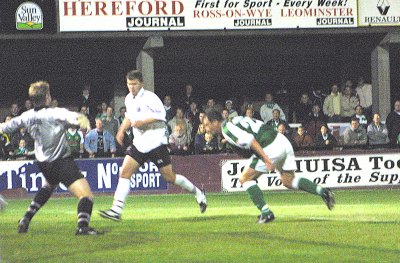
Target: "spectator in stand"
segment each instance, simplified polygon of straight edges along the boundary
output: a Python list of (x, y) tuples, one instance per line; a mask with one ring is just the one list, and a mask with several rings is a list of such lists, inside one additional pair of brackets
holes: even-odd
[(243, 100), (242, 103), (240, 107), (240, 112), (238, 113), (242, 116), (245, 116), (246, 112), (247, 109), (249, 105), (252, 105), (252, 101), (246, 96), (244, 98), (243, 96)]
[(107, 114), (107, 109), (108, 105), (107, 103), (103, 101), (100, 106), (98, 113), (96, 115), (96, 119), (101, 118), (103, 121), (106, 118)]
[(248, 104), (245, 110), (244, 116), (247, 117), (248, 117), (254, 120), (255, 119), (254, 116), (254, 109), (252, 104)]
[(204, 133), (205, 143), (203, 146), (202, 151), (203, 154), (213, 154), (219, 152), (217, 139), (212, 133), (208, 132)]
[(355, 108), (359, 103), (357, 97), (353, 95), (352, 82), (348, 79), (345, 83), (342, 94), (341, 101), (341, 113), (342, 121), (345, 122), (350, 122), (352, 118), (355, 113)]
[(28, 150), (26, 142), (23, 138), (19, 141), (19, 145), (18, 148), (14, 151), (13, 156), (14, 159), (19, 160), (23, 160), (32, 159), (34, 155), (34, 151), (32, 150)]
[(184, 115), (183, 108), (179, 107), (177, 107), (175, 116), (167, 123), (169, 128), (170, 133), (175, 130), (175, 126), (180, 125), (182, 126), (183, 130), (184, 133), (188, 135), (189, 140), (191, 140), (190, 135), (191, 137), (192, 127), (188, 120), (184, 118)]
[(313, 140), (311, 136), (309, 135), (308, 135), (303, 126), (299, 126), (296, 133), (293, 137), (294, 148), (297, 149), (310, 149), (313, 145)]
[(274, 109), (273, 112), (273, 118), (266, 123), (266, 125), (272, 126), (277, 132), (279, 124), (283, 123), (288, 131), (289, 127), (285, 120), (281, 119), (280, 114), (280, 110), (278, 109)]
[(86, 135), (84, 143), (85, 150), (88, 152), (90, 158), (99, 157), (115, 157), (116, 148), (115, 139), (109, 131), (103, 129), (103, 122), (101, 118), (97, 118), (95, 121), (96, 125), (96, 128), (89, 131)]
[(233, 101), (231, 100), (227, 100), (225, 103), (225, 108), (228, 112), (228, 118), (227, 118), (229, 121), (233, 119), (234, 117), (238, 116), (238, 112), (234, 109), (233, 108)]
[(175, 112), (175, 110), (173, 106), (172, 105), (172, 100), (170, 95), (165, 95), (163, 101), (164, 108), (166, 112), (166, 122), (170, 121), (174, 116)]
[(190, 143), (188, 135), (185, 131), (181, 124), (177, 124), (174, 129), (172, 133), (169, 137), (169, 150), (171, 154), (178, 155), (185, 155), (189, 154), (189, 145)]
[(96, 116), (97, 112), (96, 103), (91, 94), (91, 89), (90, 85), (87, 84), (83, 86), (82, 93), (80, 100), (78, 104), (79, 108), (82, 108), (82, 106), (85, 106), (87, 110), (88, 115), (90, 118), (88, 119), (94, 120)]
[(287, 127), (284, 123), (280, 123), (278, 126), (278, 133), (280, 133), (284, 135), (285, 135), (285, 137), (289, 140), (292, 145), (294, 145), (292, 133), (292, 130), (289, 126), (289, 130)]
[(181, 104), (184, 110), (184, 112), (188, 110), (190, 107), (190, 103), (191, 105), (192, 101), (197, 101), (195, 97), (194, 98), (193, 85), (189, 83), (185, 85), (185, 94), (183, 99), (178, 101), (180, 101), (179, 105), (180, 104)]
[(53, 98), (51, 102), (50, 107), (53, 108), (59, 107), (59, 103), (57, 99), (55, 98)]
[(320, 128), (320, 132), (316, 135), (313, 141), (316, 149), (332, 149), (338, 145), (338, 143), (335, 137), (331, 134), (327, 125), (325, 124), (323, 124)]
[(33, 151), (34, 149), (34, 141), (30, 134), (27, 132), (27, 128), (25, 127), (20, 127), (17, 133), (12, 134), (11, 141), (12, 147), (13, 149), (17, 149), (19, 147), (19, 143), (21, 139), (24, 139), (26, 143), (26, 147), (28, 148), (28, 151)]
[(120, 157), (126, 156), (125, 155), (125, 151), (129, 145), (131, 145), (133, 141), (134, 136), (133, 133), (132, 127), (130, 127), (125, 131), (123, 141), (121, 146), (119, 143), (116, 143), (117, 150), (116, 155)]
[(297, 103), (293, 112), (293, 122), (295, 123), (299, 123), (303, 125), (308, 121), (310, 116), (312, 112), (312, 107), (313, 107), (309, 98), (309, 95), (306, 93), (302, 93), (300, 97), (299, 103)]
[[(273, 110), (278, 109), (280, 113), (282, 110), (280, 106), (276, 103), (274, 102), (272, 93), (267, 92), (265, 96), (265, 103), (261, 106), (260, 111), (261, 119), (266, 123), (273, 118)], [(282, 120), (286, 120), (286, 116), (283, 114), (282, 113), (281, 118)]]
[(364, 114), (365, 114), (368, 120), (371, 120), (372, 114), (372, 85), (368, 83), (365, 83), (364, 77), (360, 76), (358, 80), (357, 86), (356, 89), (356, 93), (359, 100), (360, 105), (362, 106), (364, 110)]
[(350, 126), (345, 129), (343, 134), (344, 138), (344, 145), (349, 146), (359, 146), (366, 145), (368, 139), (367, 135), (366, 130), (360, 127), (359, 123), (359, 119), (355, 117), (353, 117), (350, 122)]
[(108, 106), (106, 112), (106, 117), (107, 118), (103, 119), (103, 128), (111, 133), (113, 137), (115, 137), (118, 131), (119, 126), (119, 122), (115, 117), (113, 108), (110, 106)]
[(386, 119), (385, 123), (387, 127), (388, 131), (388, 135), (390, 142), (391, 146), (398, 146), (398, 137), (400, 134), (400, 101), (399, 99), (395, 101), (394, 106), (394, 110), (389, 113)]
[(83, 114), (89, 119), (89, 114), (87, 106), (83, 106), (85, 105), (81, 106), (79, 112)]
[(24, 106), (22, 110), (20, 111), (23, 112), (27, 111), (29, 110), (33, 108), (33, 107), (32, 103), (30, 99), (26, 99), (24, 103)]
[(363, 107), (361, 105), (357, 105), (355, 108), (355, 115), (352, 116), (355, 117), (359, 119), (360, 127), (364, 129), (367, 129), (368, 123), (367, 117), (363, 114)]
[(206, 142), (205, 141), (205, 131), (203, 123), (200, 123), (196, 134), (195, 136), (194, 143), (194, 150), (195, 154), (199, 154), (202, 153), (202, 150)]
[(222, 112), (223, 107), (219, 104), (216, 103), (215, 99), (211, 98), (210, 97), (207, 101), (207, 103), (204, 107), (203, 105), (203, 111), (206, 112), (208, 110), (214, 109), (220, 112)]
[(339, 87), (335, 84), (334, 83), (331, 87), (331, 92), (326, 98), (324, 101), (323, 108), (323, 112), (328, 118), (328, 122), (341, 122), (341, 94), (339, 91)]
[(119, 117), (117, 118), (119, 123), (120, 126), (125, 118), (126, 108), (125, 106), (121, 106), (119, 110)]
[[(190, 105), (190, 109), (185, 113), (185, 119), (187, 119), (192, 128), (190, 136), (190, 140), (189, 151), (192, 153), (194, 153), (194, 142), (195, 136), (197, 132), (200, 122), (200, 116), (201, 112), (199, 110), (197, 106), (197, 102), (196, 101), (192, 101)], [(203, 113), (202, 113), (203, 115), (205, 114)]]
[(367, 130), (367, 134), (369, 145), (387, 145), (389, 142), (388, 131), (386, 125), (380, 121), (380, 115), (376, 112), (373, 117), (373, 121), (368, 125)]
[(19, 104), (15, 102), (11, 104), (10, 109), (10, 114), (12, 117), (13, 118), (19, 116), (21, 114), (19, 105), (17, 105)]
[(84, 136), (82, 132), (75, 127), (70, 127), (66, 132), (66, 139), (71, 151), (72, 156), (75, 158), (82, 158), (84, 153)]
[[(93, 127), (95, 126), (95, 121), (91, 119), (90, 118), (89, 113), (88, 115), (87, 107), (85, 106), (81, 106), (80, 110), (79, 112), (88, 118), (90, 122), (90, 126)], [(88, 131), (84, 128), (80, 128), (79, 131), (82, 132), (84, 138), (85, 138)]]
[(317, 86), (312, 87), (312, 90), (310, 99), (312, 104), (315, 105), (317, 105), (321, 108), (319, 109), (323, 109), (323, 106), (325, 99), (327, 96), (326, 94), (322, 92), (322, 89), (320, 85), (315, 85)]
[(316, 104), (314, 106), (313, 104), (312, 112), (309, 118), (309, 120), (305, 125), (304, 127), (308, 134), (313, 138), (315, 138), (317, 134), (321, 133), (320, 132), (321, 127), (325, 122), (326, 124), (326, 119), (324, 115), (321, 111), (320, 105)]
[(4, 133), (0, 133), (0, 160), (8, 160), (13, 153), (13, 148), (11, 144), (9, 136), (7, 134), (3, 132)]

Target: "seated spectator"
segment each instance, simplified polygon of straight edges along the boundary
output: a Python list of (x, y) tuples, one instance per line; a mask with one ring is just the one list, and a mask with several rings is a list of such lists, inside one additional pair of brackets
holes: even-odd
[(119, 123), (119, 127), (120, 126), (125, 118), (126, 108), (125, 106), (121, 106), (119, 110), (119, 117), (117, 118)]
[(316, 135), (313, 142), (316, 149), (332, 149), (338, 145), (338, 143), (335, 137), (331, 134), (327, 125), (326, 124), (322, 124), (320, 128), (320, 132)]
[(85, 150), (88, 152), (90, 158), (99, 157), (115, 157), (116, 147), (115, 140), (111, 133), (103, 129), (103, 121), (99, 118), (95, 120), (96, 124), (96, 128), (89, 131), (86, 135), (84, 143)]
[(174, 130), (171, 135), (170, 133), (169, 140), (169, 149), (171, 154), (180, 155), (185, 155), (189, 153), (189, 144), (190, 142), (187, 133), (185, 133), (184, 128), (179, 124), (177, 125), (176, 125)]
[[(265, 95), (265, 103), (261, 106), (260, 111), (261, 119), (266, 123), (272, 119), (273, 117), (273, 111), (277, 109), (280, 112), (282, 112), (282, 110), (280, 106), (276, 103), (274, 102), (272, 93), (268, 92)], [(282, 113), (281, 119), (284, 120), (286, 120), (286, 116)]]
[(398, 138), (400, 134), (400, 99), (397, 99), (394, 104), (394, 108), (388, 115), (385, 123), (388, 130), (388, 136), (392, 147), (399, 147), (399, 142)]
[(367, 130), (367, 134), (369, 145), (385, 145), (389, 143), (388, 132), (386, 125), (381, 122), (380, 119), (380, 115), (376, 112), (373, 116), (373, 121), (368, 125)]
[(66, 139), (71, 151), (72, 156), (75, 158), (81, 158), (83, 157), (84, 149), (84, 136), (82, 132), (80, 131), (75, 127), (70, 127), (66, 132)]
[(14, 151), (13, 156), (14, 159), (19, 160), (25, 160), (30, 159), (33, 157), (34, 153), (33, 151), (29, 151), (27, 147), (26, 142), (24, 139), (22, 139), (19, 141), (19, 145), (18, 148)]
[(33, 105), (30, 99), (26, 99), (28, 100), (25, 100), (24, 106), (22, 110), (20, 111), (23, 112), (27, 111), (33, 108)]
[(190, 141), (191, 139), (190, 135), (191, 137), (192, 126), (187, 119), (184, 118), (184, 115), (183, 108), (179, 107), (177, 107), (175, 116), (167, 123), (169, 128), (170, 133), (175, 130), (175, 126), (180, 125), (182, 126), (184, 134), (185, 133), (186, 133)]
[(321, 109), (318, 104), (314, 104), (316, 105), (313, 105), (312, 112), (307, 123), (304, 126), (305, 129), (310, 136), (314, 139), (316, 136), (316, 135), (320, 133), (320, 129), (323, 124), (326, 123), (326, 119), (324, 115), (321, 111)]
[(206, 132), (204, 138), (205, 136), (205, 143), (202, 148), (202, 153), (205, 154), (211, 154), (216, 153), (219, 151), (218, 146), (217, 138), (211, 133), (210, 132)]
[(278, 133), (280, 133), (284, 135), (285, 135), (286, 138), (290, 141), (293, 146), (294, 143), (292, 137), (292, 132), (291, 128), (287, 129), (287, 127), (284, 123), (280, 123), (278, 126), (278, 130), (277, 128)]
[(199, 154), (202, 153), (203, 146), (204, 146), (206, 142), (205, 141), (205, 129), (203, 123), (200, 123), (198, 129), (198, 130), (195, 136), (194, 143), (194, 150), (195, 154)]
[(299, 123), (303, 125), (307, 122), (308, 122), (310, 116), (312, 112), (313, 107), (309, 98), (309, 95), (306, 93), (302, 93), (299, 101), (295, 106), (295, 108), (293, 112), (293, 122), (295, 123)]
[(21, 139), (24, 139), (26, 144), (26, 148), (30, 151), (34, 150), (34, 141), (33, 139), (27, 131), (28, 130), (24, 127), (20, 127), (22, 128), (19, 128), (18, 132), (11, 135), (11, 141), (12, 147), (13, 149), (17, 149), (19, 147), (19, 143)]
[(343, 134), (344, 140), (344, 145), (349, 146), (367, 145), (367, 139), (368, 141), (366, 130), (360, 127), (358, 118), (354, 117), (353, 117), (350, 122), (350, 126), (345, 129)]
[(0, 133), (0, 160), (8, 160), (13, 153), (13, 149), (8, 135), (5, 133)]
[(14, 102), (15, 103), (12, 103), (10, 107), (10, 111), (9, 113), (12, 117), (13, 118), (19, 116), (21, 113), (20, 107), (19, 107), (18, 103)]
[(100, 119), (105, 119), (107, 115), (107, 109), (108, 105), (107, 103), (103, 101), (98, 107), (97, 113), (95, 119), (102, 118)]
[(276, 109), (274, 109), (273, 112), (273, 118), (266, 123), (266, 125), (272, 126), (277, 132), (279, 124), (283, 123), (286, 127), (287, 131), (288, 130), (290, 129), (287, 123), (282, 118), (281, 120), (280, 114), (280, 110)]
[(232, 120), (234, 117), (238, 116), (238, 112), (233, 108), (233, 101), (231, 100), (227, 100), (225, 103), (225, 108), (228, 112), (228, 121)]
[(366, 117), (363, 113), (363, 109), (362, 106), (358, 105), (355, 108), (355, 115), (352, 117), (355, 117), (359, 119), (359, 121), (360, 127), (366, 129), (368, 125), (368, 121)]
[(119, 122), (115, 117), (113, 108), (110, 106), (108, 106), (106, 112), (106, 116), (103, 120), (103, 128), (108, 131), (115, 137), (118, 131), (119, 126)]
[(294, 148), (297, 149), (308, 149), (312, 147), (313, 145), (313, 140), (311, 136), (307, 134), (307, 133), (304, 128), (305, 127), (299, 126), (296, 133), (293, 137)]

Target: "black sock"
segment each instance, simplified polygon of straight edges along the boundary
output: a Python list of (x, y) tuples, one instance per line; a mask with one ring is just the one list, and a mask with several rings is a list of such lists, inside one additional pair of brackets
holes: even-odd
[(90, 198), (86, 197), (82, 198), (81, 198), (78, 205), (78, 227), (86, 227), (89, 225), (90, 219), (92, 212), (93, 202)]
[(28, 218), (30, 221), (33, 217), (38, 211), (48, 200), (51, 196), (53, 192), (53, 189), (44, 187), (39, 190), (32, 201), (24, 217)]

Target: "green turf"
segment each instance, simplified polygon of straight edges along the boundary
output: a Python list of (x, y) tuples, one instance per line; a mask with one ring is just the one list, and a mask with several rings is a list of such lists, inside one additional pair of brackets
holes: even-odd
[[(170, 195), (130, 196), (123, 217), (123, 221), (119, 223), (102, 219), (95, 212), (92, 217), (92, 226), (108, 232), (103, 236), (75, 236), (76, 214), (76, 200), (72, 198), (52, 198), (33, 220), (28, 234), (16, 234), (17, 221), (24, 212), (30, 200), (10, 200), (6, 211), (0, 214), (0, 262), (400, 262), (400, 205), (399, 200), (400, 190), (346, 190), (336, 191), (337, 205), (334, 211), (329, 211), (319, 197), (300, 192), (270, 192), (266, 194), (270, 207), (276, 215), (276, 220), (270, 224), (260, 225), (255, 223), (258, 212), (245, 193), (229, 194), (208, 194), (209, 208), (205, 214), (200, 214), (193, 195)], [(108, 208), (112, 201), (112, 196), (97, 196), (94, 211)]]

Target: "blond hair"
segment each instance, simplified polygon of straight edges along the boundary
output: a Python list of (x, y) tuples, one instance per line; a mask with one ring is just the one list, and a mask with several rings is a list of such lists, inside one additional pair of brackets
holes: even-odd
[(44, 81), (38, 81), (31, 84), (30, 84), (28, 93), (31, 100), (35, 108), (36, 107), (45, 106), (46, 102), (46, 96), (51, 93), (50, 92), (50, 87), (48, 82)]

